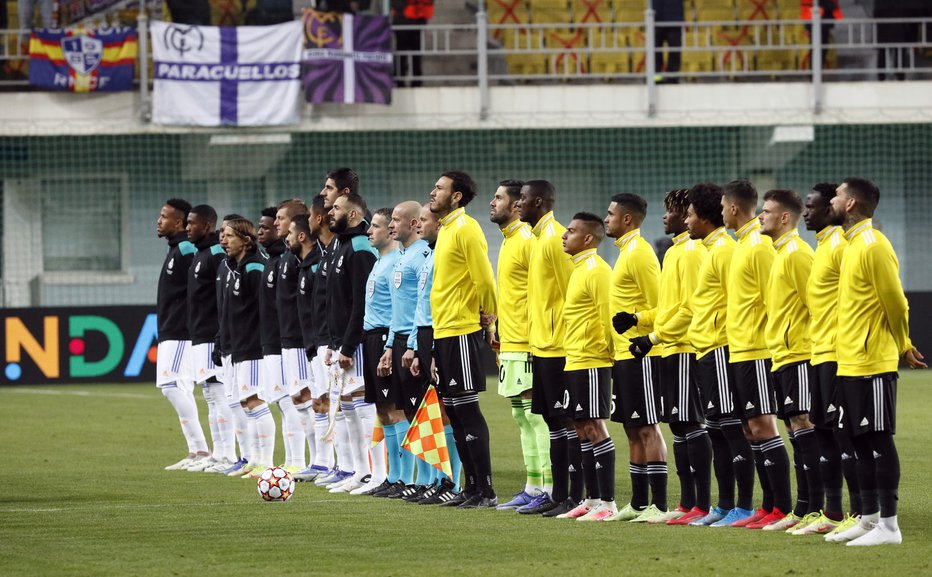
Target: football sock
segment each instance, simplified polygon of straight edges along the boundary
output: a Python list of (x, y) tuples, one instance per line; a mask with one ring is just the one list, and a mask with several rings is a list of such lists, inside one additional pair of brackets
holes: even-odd
[(184, 438), (185, 438), (189, 453), (208, 453), (208, 446), (198, 418), (197, 406), (192, 392), (183, 389), (172, 383), (161, 387), (162, 394), (166, 397), (175, 409), (177, 414)]
[(668, 471), (666, 462), (658, 461), (654, 462), (648, 462), (646, 467), (651, 495), (651, 503), (662, 511), (667, 511), (667, 493)]
[(553, 484), (551, 467), (550, 450), (550, 432), (546, 422), (541, 415), (533, 413), (531, 407), (533, 402), (529, 399), (523, 399), (522, 401), (525, 417), (535, 437), (534, 447), (535, 447), (537, 461), (540, 472), (540, 490), (544, 492), (551, 493)]
[(377, 481), (376, 485), (380, 484), (386, 479), (386, 459), (384, 445), (380, 443), (376, 447), (372, 447), (372, 437), (377, 417), (375, 403), (368, 403), (362, 398), (356, 398), (353, 403), (361, 424), (364, 453), (363, 457), (369, 461), (372, 478)]
[(825, 516), (838, 522), (843, 518), (842, 487), (843, 482), (841, 457), (839, 448), (832, 430), (827, 428), (816, 428), (816, 435), (819, 443), (820, 457), (820, 467), (825, 493), (826, 506), (824, 512)]
[[(297, 467), (302, 470), (307, 467), (307, 461), (305, 455), (305, 442), (309, 447), (313, 447), (313, 427), (305, 427), (305, 416), (298, 412), (290, 396), (280, 398), (277, 403), (281, 413), (282, 435), (285, 451), (285, 465)], [(313, 462), (313, 454), (310, 461)]]
[(525, 493), (536, 495), (541, 489), (542, 477), (538, 452), (536, 432), (532, 428), (527, 419), (524, 406), (524, 400), (519, 397), (511, 397), (512, 416), (518, 426), (526, 474)]
[(446, 440), (450, 461), (452, 475), (451, 480), (454, 484), (454, 491), (460, 491), (460, 480), (462, 472), (462, 462), (459, 455), (453, 433), (453, 429), (451, 425), (445, 425), (444, 429)]
[(610, 503), (614, 501), (615, 497), (615, 447), (612, 439), (608, 438), (593, 445), (592, 450), (594, 461), (595, 476), (597, 477), (599, 494), (601, 499), (604, 503)]
[(680, 506), (687, 510), (691, 509), (695, 506), (696, 498), (695, 484), (693, 475), (690, 469), (688, 445), (686, 437), (674, 434), (673, 448), (674, 460), (675, 465), (680, 487)]
[(585, 479), (586, 500), (600, 500), (599, 483), (595, 468), (595, 462), (593, 454), (593, 445), (588, 441), (580, 441), (583, 475)]
[(388, 469), (386, 479), (389, 483), (396, 483), (401, 477), (402, 462), (401, 457), (400, 441), (395, 424), (384, 424), (383, 428), (385, 439), (385, 446), (388, 464)]
[(825, 507), (825, 491), (821, 474), (819, 440), (814, 428), (808, 428), (795, 431), (795, 438), (802, 457), (802, 466), (808, 491), (808, 512), (821, 512)]
[[(797, 499), (793, 511), (794, 515), (801, 517), (805, 515), (809, 508), (808, 495), (808, 485), (803, 466), (803, 456), (793, 431), (788, 431), (788, 435), (794, 452), (793, 459), (793, 464), (797, 486)], [(760, 452), (755, 453), (756, 458)]]
[(567, 447), (569, 463), (568, 467), (569, 481), (569, 494), (571, 499), (575, 502), (581, 502), (584, 488), (584, 480), (582, 468), (582, 457), (579, 439), (575, 429), (566, 429), (567, 441)]
[(760, 448), (760, 444), (751, 444), (756, 472), (762, 488), (762, 501), (761, 508), (767, 511), (771, 511), (773, 507), (773, 492), (771, 488), (769, 479), (764, 464), (764, 458)]
[(406, 485), (412, 485), (414, 481), (415, 462), (416, 458), (410, 451), (401, 447), (410, 424), (407, 420), (401, 420), (393, 426), (395, 426), (396, 438), (399, 444), (400, 458), (401, 462), (399, 480)]
[(465, 439), (466, 435), (456, 409), (455, 400), (453, 397), (445, 397), (443, 401), (450, 423), (453, 429), (455, 443), (462, 463), (464, 476), (463, 491), (471, 495), (476, 492), (476, 475), (473, 462), (469, 451), (469, 447)]
[(478, 394), (471, 394), (454, 398), (456, 416), (464, 429), (464, 437), (476, 476), (476, 483), (478, 491), (485, 496), (495, 495), (492, 483), (492, 470), (489, 444), (490, 440), (488, 425), (480, 409)]
[(892, 434), (886, 431), (879, 431), (866, 434), (874, 457), (880, 512), (881, 518), (897, 517), (898, 509), (898, 489), (900, 478), (900, 465), (897, 451)]
[(358, 480), (371, 473), (369, 457), (368, 444), (365, 439), (362, 423), (359, 415), (355, 409), (355, 405), (353, 401), (341, 401), (341, 410), (345, 415), (346, 422), (349, 430), (349, 440), (351, 447), (354, 470)]
[(709, 419), (707, 423), (709, 436), (712, 447), (713, 466), (717, 482), (718, 498), (718, 507), (724, 510), (729, 510), (735, 507), (735, 477), (730, 445), (721, 429), (719, 422)]
[(862, 526), (868, 527), (864, 522), (865, 517), (877, 515), (879, 519), (879, 508), (878, 483), (876, 473), (876, 464), (871, 444), (866, 435), (860, 435), (852, 439), (856, 452), (857, 469), (860, 492)]
[(745, 509), (752, 509), (755, 474), (755, 464), (753, 452), (750, 444), (744, 434), (740, 420), (734, 419), (724, 419), (720, 421), (722, 432), (728, 443), (731, 454), (732, 466), (737, 486), (737, 495), (736, 506)]
[(270, 409), (266, 403), (263, 403), (249, 411), (248, 415), (254, 422), (259, 455), (257, 463), (267, 466), (273, 465), (276, 430), (276, 425)]
[(335, 415), (334, 430), (334, 447), (337, 457), (336, 466), (342, 471), (351, 473), (355, 473), (354, 469), (355, 463), (353, 457), (352, 449), (350, 445), (349, 429), (344, 413), (341, 411)]
[(432, 467), (421, 458), (415, 456), (416, 474), (417, 472), (416, 483), (418, 485), (426, 485), (430, 484), (431, 476), (430, 470)]
[(699, 429), (686, 434), (688, 454), (689, 458), (688, 468), (692, 471), (692, 478), (695, 484), (695, 506), (704, 511), (710, 510), (711, 502), (711, 481), (712, 459), (713, 452), (711, 439), (707, 429)]
[(236, 439), (233, 413), (229, 405), (221, 383), (212, 384), (208, 383), (215, 398), (215, 406), (217, 413), (217, 426), (219, 437), (219, 449), (215, 446), (215, 453), (219, 452), (219, 456), (214, 456), (232, 463), (236, 461)]
[(761, 451), (764, 457), (764, 463), (773, 493), (774, 506), (783, 512), (788, 512), (792, 506), (791, 487), (789, 469), (789, 458), (783, 440), (779, 435), (760, 443)]
[(648, 505), (649, 483), (646, 464), (629, 463), (629, 471), (632, 487), (631, 506), (637, 510), (642, 510)]
[(222, 442), (220, 436), (217, 422), (216, 401), (208, 383), (200, 383), (203, 396), (208, 408), (208, 425), (212, 450), (211, 454), (214, 459), (219, 459), (218, 451)]
[(550, 455), (552, 475), (552, 491), (551, 496), (554, 501), (558, 503), (564, 502), (568, 497), (569, 476), (568, 471), (569, 464), (566, 433), (566, 429), (560, 424), (551, 424), (549, 430), (549, 437)]
[(314, 454), (314, 458), (311, 463), (328, 470), (332, 468), (334, 464), (334, 451), (333, 440), (327, 438), (326, 434), (329, 428), (329, 418), (327, 412), (321, 413), (314, 413), (314, 420), (313, 424), (315, 435), (314, 443), (315, 447)]
[(246, 434), (246, 442), (249, 448), (248, 452), (249, 456), (248, 461), (250, 465), (257, 465), (261, 463), (261, 454), (259, 450), (258, 433), (256, 423), (254, 419), (250, 417), (251, 412), (244, 410), (247, 417)]
[(861, 513), (862, 511), (860, 491), (860, 486), (857, 469), (857, 456), (855, 448), (848, 433), (842, 429), (834, 429), (835, 438), (839, 445), (842, 472), (848, 489), (849, 499), (849, 512), (853, 515)]
[(250, 438), (248, 436), (248, 418), (242, 406), (238, 401), (230, 402), (229, 396), (227, 399), (229, 408), (233, 417), (234, 429), (234, 435), (239, 446), (240, 457), (250, 463), (252, 458), (251, 452), (252, 447)]

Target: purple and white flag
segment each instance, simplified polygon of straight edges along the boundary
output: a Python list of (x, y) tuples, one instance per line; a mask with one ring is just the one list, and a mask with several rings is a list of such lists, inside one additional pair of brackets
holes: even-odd
[(325, 102), (390, 104), (393, 83), (392, 46), (391, 29), (387, 15), (355, 15), (347, 13), (321, 12), (307, 9), (304, 14), (304, 67), (303, 82), (307, 102), (316, 104)]
[(301, 22), (295, 21), (272, 26), (211, 27), (152, 22), (154, 67), (153, 122), (160, 124), (213, 126), (255, 126), (293, 124), (299, 122), (302, 36)]

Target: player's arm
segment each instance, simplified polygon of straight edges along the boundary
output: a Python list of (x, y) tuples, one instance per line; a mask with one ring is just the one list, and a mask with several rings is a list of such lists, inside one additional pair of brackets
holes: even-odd
[(595, 268), (588, 278), (587, 287), (598, 314), (602, 327), (603, 337), (607, 343), (609, 354), (614, 356), (614, 346), (612, 314), (610, 305), (611, 279), (611, 272), (607, 269)]
[(758, 250), (752, 253), (751, 266), (762, 302), (766, 308), (769, 298), (769, 281), (775, 254), (775, 250)]
[(365, 294), (368, 277), (375, 263), (375, 255), (370, 251), (352, 251), (347, 273), (350, 281), (349, 291), (350, 309), (347, 325), (344, 330), (340, 352), (342, 357), (352, 358), (358, 346), (362, 339), (365, 304)]
[(692, 318), (692, 313), (690, 306), (692, 296), (698, 285), (699, 273), (703, 263), (703, 254), (697, 250), (683, 251), (677, 263), (677, 277), (678, 289), (676, 295), (675, 313), (668, 321), (661, 326), (655, 326), (650, 339), (655, 343), (673, 343), (685, 341)]
[[(808, 311), (809, 306), (808, 299), (808, 284), (814, 258), (811, 253), (804, 253), (801, 251), (796, 251), (791, 255), (790, 262), (791, 267), (790, 274), (790, 280), (793, 285), (793, 289), (799, 297), (799, 298)], [(797, 242), (803, 242), (800, 238)]]
[(464, 227), (463, 231), (470, 230), (470, 234), (463, 234), (459, 236), (460, 242), (460, 248), (463, 252), (472, 281), (476, 288), (482, 315), (497, 316), (497, 301), (495, 280), (491, 264), (488, 258), (488, 247), (485, 239), (477, 225), (474, 229)]
[(568, 255), (552, 241), (546, 241), (545, 247), (547, 259), (552, 267), (549, 268), (553, 271), (554, 281), (559, 288), (565, 301), (569, 280), (573, 272), (574, 265), (570, 256)]
[[(868, 274), (873, 280), (877, 296), (885, 313), (887, 323), (901, 356), (915, 350), (909, 336), (908, 302), (903, 291), (899, 276), (899, 266), (895, 255), (892, 250), (884, 250), (882, 246), (878, 244), (865, 252), (865, 264)], [(920, 354), (918, 360), (922, 358)]]

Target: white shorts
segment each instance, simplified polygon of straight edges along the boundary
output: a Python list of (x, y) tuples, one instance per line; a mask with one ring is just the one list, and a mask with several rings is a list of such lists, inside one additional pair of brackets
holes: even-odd
[(263, 394), (262, 398), (269, 402), (276, 402), (289, 394), (284, 385), (284, 378), (282, 360), (282, 355), (265, 355), (261, 361), (261, 379)]
[(255, 395), (264, 400), (263, 392), (261, 388), (260, 371), (260, 359), (238, 362), (233, 364), (234, 372), (234, 393), (233, 398), (239, 401), (243, 401), (251, 396)]
[(327, 345), (319, 346), (317, 354), (311, 362), (311, 384), (310, 389), (312, 398), (317, 399), (325, 398), (328, 395), (330, 378), (329, 373), (329, 368), (324, 363), (327, 350)]
[(222, 355), (222, 365), (218, 371), (218, 379), (224, 384), (224, 388), (227, 396), (231, 402), (238, 402), (238, 399), (235, 399), (234, 390), (234, 377), (232, 360), (230, 355)]
[(159, 342), (157, 349), (156, 386), (160, 387), (173, 383), (187, 390), (193, 390), (193, 381), (190, 370), (191, 342), (186, 340)]
[(307, 360), (305, 349), (295, 348), (289, 349), (282, 349), (281, 360), (284, 377), (284, 383), (286, 391), (289, 395), (296, 395), (302, 388), (309, 388), (311, 376), (310, 375), (310, 364)]
[(191, 365), (191, 373), (196, 383), (203, 383), (211, 377), (215, 377), (220, 372), (220, 368), (216, 367), (211, 357), (214, 348), (214, 344), (209, 342), (196, 345), (192, 345), (190, 357)]
[(362, 343), (357, 348), (353, 356), (353, 361), (351, 367), (346, 370), (342, 369), (337, 361), (339, 357), (339, 351), (333, 351), (331, 354), (332, 363), (329, 368), (331, 372), (332, 386), (331, 392), (339, 392), (340, 395), (349, 395), (360, 390), (363, 390), (365, 385), (363, 374), (363, 362)]

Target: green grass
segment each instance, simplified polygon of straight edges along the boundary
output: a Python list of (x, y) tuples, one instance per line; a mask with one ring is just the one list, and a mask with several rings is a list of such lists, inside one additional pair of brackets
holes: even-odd
[[(499, 511), (458, 511), (362, 497), (334, 496), (312, 485), (301, 484), (288, 504), (262, 503), (252, 482), (212, 475), (162, 471), (184, 452), (177, 421), (168, 402), (151, 386), (116, 385), (0, 388), (3, 422), (0, 439), (4, 451), (0, 482), (0, 575), (372, 575), (376, 576), (637, 574), (744, 575), (838, 575), (849, 572), (906, 576), (932, 574), (932, 474), (924, 419), (932, 402), (932, 374), (908, 372), (900, 382), (897, 442), (902, 463), (901, 508), (902, 546), (858, 549), (823, 543), (821, 539), (727, 529), (579, 523), (524, 517)], [(482, 403), (492, 431), (495, 480), (500, 496), (507, 496), (524, 484), (520, 448), (507, 401), (487, 392)], [(619, 442), (618, 497), (622, 504), (630, 493), (621, 430), (612, 424), (612, 434)], [(670, 501), (675, 503), (678, 487), (671, 463)]]

